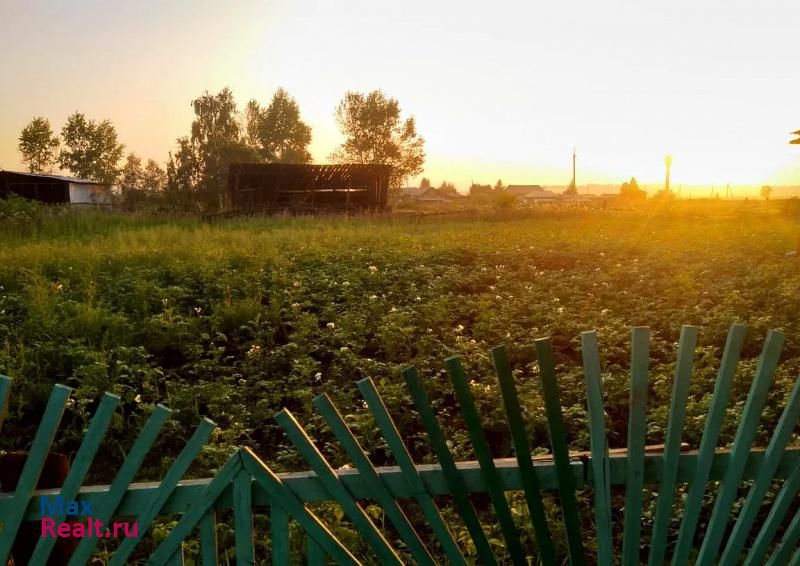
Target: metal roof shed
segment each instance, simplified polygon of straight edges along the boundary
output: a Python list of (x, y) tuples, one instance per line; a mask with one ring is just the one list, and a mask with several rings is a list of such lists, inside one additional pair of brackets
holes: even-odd
[(0, 199), (13, 194), (24, 198), (52, 204), (67, 203), (78, 205), (110, 206), (112, 202), (110, 185), (90, 180), (58, 175), (51, 175), (9, 171), (0, 171)]

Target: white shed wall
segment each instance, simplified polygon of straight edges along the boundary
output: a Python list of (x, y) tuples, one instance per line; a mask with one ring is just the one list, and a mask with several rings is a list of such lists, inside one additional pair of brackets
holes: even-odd
[(105, 185), (99, 185), (75, 183), (69, 183), (70, 204), (84, 204), (106, 206), (111, 206), (112, 202), (110, 190)]

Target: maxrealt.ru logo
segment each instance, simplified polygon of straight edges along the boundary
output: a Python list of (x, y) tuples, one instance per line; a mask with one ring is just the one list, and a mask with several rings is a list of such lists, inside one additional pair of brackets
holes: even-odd
[(138, 537), (138, 526), (136, 522), (115, 522), (106, 527), (100, 520), (93, 518), (93, 499), (65, 501), (61, 495), (54, 497), (52, 503), (49, 497), (43, 496), (40, 499), (41, 529), (41, 538), (99, 538)]

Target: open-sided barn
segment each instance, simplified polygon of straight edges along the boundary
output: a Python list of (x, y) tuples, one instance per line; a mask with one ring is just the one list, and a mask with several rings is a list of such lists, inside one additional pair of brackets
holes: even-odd
[(0, 170), (0, 199), (13, 194), (25, 198), (53, 204), (66, 203), (78, 205), (111, 206), (111, 191), (109, 185), (89, 180), (63, 176), (7, 171)]
[(363, 164), (316, 165), (296, 164), (263, 164), (242, 163), (230, 165), (228, 177), (228, 206), (233, 210), (245, 211), (260, 210), (283, 210), (304, 211), (327, 210), (384, 210), (387, 204), (391, 166)]

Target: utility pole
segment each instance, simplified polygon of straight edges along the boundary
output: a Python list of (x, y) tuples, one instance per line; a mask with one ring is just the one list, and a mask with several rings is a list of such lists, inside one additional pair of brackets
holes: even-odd
[(576, 150), (574, 146), (573, 151), (572, 160), (573, 170), (572, 185), (577, 195), (576, 173)]
[(666, 171), (665, 190), (668, 193), (670, 190), (670, 172), (672, 161), (671, 155), (667, 155), (665, 158)]

